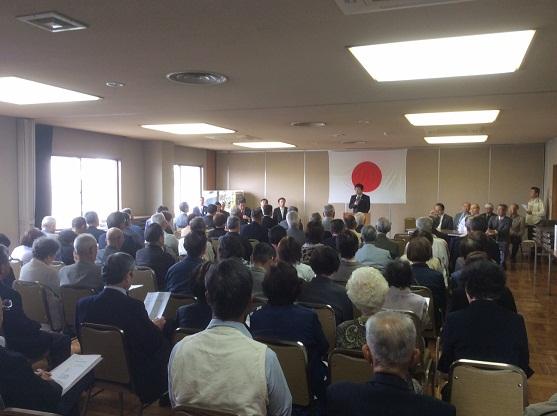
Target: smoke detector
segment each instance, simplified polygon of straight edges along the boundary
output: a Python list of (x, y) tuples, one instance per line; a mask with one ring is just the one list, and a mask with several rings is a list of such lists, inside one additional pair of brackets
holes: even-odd
[(34, 26), (47, 31), (55, 33), (69, 31), (86, 29), (88, 27), (84, 24), (73, 19), (56, 12), (51, 11), (35, 14), (22, 16), (18, 16), (17, 20)]
[(215, 72), (201, 71), (188, 71), (184, 72), (176, 72), (167, 74), (166, 78), (171, 81), (183, 84), (194, 85), (219, 85), (224, 83), (228, 81), (228, 77), (224, 75)]

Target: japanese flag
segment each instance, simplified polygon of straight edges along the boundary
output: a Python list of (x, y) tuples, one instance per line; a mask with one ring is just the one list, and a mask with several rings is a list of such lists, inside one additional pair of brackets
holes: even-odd
[(359, 183), (364, 186), (364, 193), (370, 196), (371, 203), (387, 204), (392, 203), (406, 203), (406, 161), (407, 149), (400, 150), (341, 152), (329, 151), (329, 203), (347, 203), (354, 192), (354, 186)]

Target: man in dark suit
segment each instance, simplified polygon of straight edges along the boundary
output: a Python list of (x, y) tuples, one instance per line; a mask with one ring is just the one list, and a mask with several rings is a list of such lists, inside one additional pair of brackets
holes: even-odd
[[(107, 227), (112, 228), (114, 227), (119, 228), (123, 231), (124, 235), (124, 242), (121, 248), (121, 251), (129, 254), (135, 257), (136, 251), (143, 247), (133, 236), (130, 232), (126, 232), (127, 230), (128, 215), (124, 213), (116, 211), (110, 214), (107, 218)], [(104, 234), (99, 237), (99, 248), (102, 249), (106, 248), (107, 243), (106, 238), (106, 234)]]
[(470, 215), (471, 203), (469, 202), (464, 202), (463, 205), (462, 211), (455, 214), (453, 222), (454, 229), (457, 230), (459, 229), (459, 225), (461, 225), (461, 229), (465, 229), (465, 225), (464, 222), (469, 215)]
[(207, 236), (210, 239), (215, 239), (220, 237), (226, 234), (225, 227), (227, 217), (222, 213), (218, 212), (214, 215), (213, 222), (214, 227), (212, 230), (208, 231)]
[(207, 230), (213, 229), (214, 227), (214, 215), (215, 215), (217, 211), (217, 207), (213, 204), (209, 204), (207, 207), (207, 212), (203, 218), (204, 221), (206, 225)]
[(98, 242), (101, 235), (106, 232), (100, 229), (99, 228), (99, 218), (97, 213), (93, 211), (90, 211), (85, 213), (84, 217), (86, 221), (88, 227), (86, 230), (86, 232), (94, 236), (97, 241)]
[(315, 247), (312, 253), (310, 260), (310, 265), (316, 275), (312, 280), (304, 285), (302, 291), (298, 297), (299, 302), (305, 302), (331, 305), (335, 312), (336, 324), (338, 325), (345, 321), (353, 319), (353, 309), (352, 304), (346, 293), (345, 289), (342, 285), (335, 283), (331, 280), (331, 276), (339, 269), (340, 263), (337, 252), (330, 247), (326, 246)]
[(484, 204), (485, 212), (479, 215), (483, 216), (486, 221), (486, 223), (489, 223), (490, 218), (496, 216), (495, 211), (494, 213), (494, 208), (493, 204), (489, 203)]
[(169, 268), (165, 278), (166, 291), (174, 293), (189, 295), (193, 295), (193, 284), (195, 276), (195, 269), (204, 262), (202, 258), (205, 253), (207, 246), (207, 238), (203, 232), (195, 231), (191, 231), (184, 239), (184, 245), (187, 255), (184, 259)]
[(268, 230), (278, 224), (277, 220), (272, 216), (273, 212), (273, 209), (271, 205), (268, 204), (263, 207), (263, 211), (262, 226), (266, 228)]
[(384, 217), (381, 217), (377, 219), (376, 225), (377, 235), (375, 242), (373, 243), (376, 247), (388, 250), (390, 254), (392, 259), (398, 258), (402, 253), (400, 253), (399, 245), (395, 241), (388, 238), (387, 235), (391, 230), (392, 225), (390, 220)]
[(506, 204), (499, 204), (497, 210), (497, 215), (491, 216), (488, 221), (488, 228), (487, 233), (496, 240), (499, 248), (500, 256), (500, 264), (505, 268), (507, 267), (505, 262), (507, 257), (510, 238), (510, 231), (512, 224), (512, 220), (506, 215), (508, 208)]
[(263, 217), (261, 208), (255, 208), (252, 212), (252, 219), (251, 223), (241, 228), (240, 236), (249, 240), (256, 240), (260, 242), (268, 242), (268, 232), (266, 228), (262, 226), (261, 222)]
[(388, 416), (392, 415), (403, 416), (456, 416), (456, 410), (452, 405), (440, 401), (428, 396), (414, 393), (409, 387), (409, 369), (419, 362), (420, 353), (416, 346), (416, 329), (411, 319), (403, 314), (392, 311), (382, 311), (372, 316), (366, 326), (366, 333), (367, 343), (362, 349), (366, 360), (373, 368), (373, 377), (369, 382), (362, 384), (347, 382), (335, 383), (328, 388), (327, 395), (327, 413), (336, 416)]
[(98, 250), (96, 259), (96, 263), (101, 266), (105, 264), (108, 257), (113, 254), (117, 252), (121, 251), (123, 244), (125, 239), (124, 234), (120, 228), (112, 227), (107, 231), (105, 236), (107, 245), (102, 249)]
[(435, 206), (432, 214), (438, 218), (438, 222), (436, 222), (437, 226), (437, 230), (453, 230), (454, 228), (453, 218), (449, 215), (445, 213), (445, 207), (443, 203), (438, 202)]
[(463, 270), (461, 278), (465, 282), (465, 290), (470, 303), (466, 308), (449, 314), (445, 323), (442, 338), (443, 351), (438, 366), (439, 370), (445, 373), (449, 371), (451, 364), (458, 359), (467, 359), (506, 363), (521, 367), (528, 377), (534, 373), (529, 366), (529, 355), (528, 342), (524, 319), (519, 315), (497, 304), (495, 300), (500, 297), (505, 287), (506, 278), (503, 270), (491, 261), (481, 260), (467, 265)]
[(205, 201), (204, 197), (200, 197), (199, 204), (199, 205), (193, 208), (193, 213), (197, 215), (198, 216), (205, 216), (207, 213), (207, 206), (205, 206)]
[(276, 222), (277, 224), (281, 222), (286, 220), (286, 216), (288, 211), (286, 205), (286, 200), (283, 196), (278, 199), (278, 207), (274, 209), (273, 214), (273, 218)]
[(124, 331), (130, 354), (130, 368), (136, 392), (143, 403), (151, 403), (160, 397), (167, 389), (167, 365), (170, 353), (170, 345), (163, 336), (162, 330), (165, 324), (164, 318), (158, 318), (151, 320), (148, 315), (143, 302), (128, 296), (127, 292), (132, 283), (135, 266), (135, 260), (127, 253), (116, 253), (109, 257), (107, 264), (103, 268), (103, 278), (106, 284), (104, 289), (100, 294), (81, 299), (77, 304), (76, 313), (76, 328), (80, 328), (84, 322), (116, 326)]
[(251, 208), (247, 207), (245, 198), (240, 198), (238, 202), (238, 204), (239, 216), (242, 223), (245, 224), (249, 223), (251, 219)]
[(354, 188), (356, 194), (352, 195), (349, 202), (349, 208), (352, 209), (353, 213), (361, 212), (364, 213), (368, 213), (370, 210), (370, 199), (368, 195), (363, 194), (363, 184), (356, 184)]
[(164, 250), (164, 232), (161, 226), (156, 223), (152, 223), (146, 228), (144, 238), (147, 243), (146, 247), (137, 251), (136, 256), (136, 261), (138, 266), (143, 266), (151, 268), (155, 273), (158, 290), (164, 290), (165, 286), (165, 277), (170, 267), (174, 265), (175, 261), (173, 256)]
[(340, 219), (335, 219), (331, 221), (331, 237), (325, 239), (322, 243), (332, 248), (336, 251), (338, 251), (338, 247), (337, 240), (338, 235), (344, 231), (345, 227), (345, 222)]
[(234, 216), (230, 216), (227, 221), (227, 226), (228, 232), (223, 236), (219, 238), (219, 241), (229, 235), (236, 235), (240, 239), (243, 249), (243, 260), (250, 261), (251, 256), (253, 249), (252, 245), (247, 238), (240, 235), (241, 226), (239, 218)]

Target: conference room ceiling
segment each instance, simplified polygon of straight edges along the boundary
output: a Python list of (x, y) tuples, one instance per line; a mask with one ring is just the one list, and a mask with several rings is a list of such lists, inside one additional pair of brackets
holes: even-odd
[[(423, 138), (428, 129), (411, 126), (402, 115), (406, 113), (483, 109), (502, 109), (495, 124), (457, 130), (489, 134), (488, 144), (538, 143), (557, 136), (557, 0), (476, 0), (460, 3), (345, 16), (333, 0), (94, 0), (3, 0), (0, 4), (0, 76), (16, 76), (103, 97), (101, 101), (20, 106), (0, 102), (0, 115), (34, 118), (41, 123), (149, 140), (160, 139), (187, 146), (220, 150), (240, 150), (232, 142), (251, 140), (291, 142), (300, 149), (333, 149), (388, 148), (427, 146)], [(532, 29), (538, 30), (520, 69), (516, 73), (444, 79), (379, 83), (373, 80), (347, 50), (347, 46), (519, 30)], [(88, 25), (89, 29), (51, 34), (16, 20), (17, 16), (54, 10)], [(142, 129), (141, 124), (204, 122), (238, 131), (232, 135), (181, 136)], [(187, 86), (169, 82), (164, 75), (181, 70), (210, 70), (227, 75), (230, 81), (220, 86)], [(291, 121), (324, 121), (325, 127), (291, 127)], [(106, 81), (119, 81), (127, 84), (121, 88), (107, 88)]]

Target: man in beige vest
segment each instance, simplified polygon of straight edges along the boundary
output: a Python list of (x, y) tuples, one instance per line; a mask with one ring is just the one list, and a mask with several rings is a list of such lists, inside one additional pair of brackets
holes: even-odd
[(266, 345), (253, 340), (244, 323), (251, 303), (253, 281), (250, 272), (242, 263), (235, 259), (226, 259), (211, 267), (206, 278), (207, 299), (213, 311), (213, 317), (206, 330), (185, 338), (174, 347), (169, 362), (169, 395), (173, 407), (181, 405), (196, 406), (209, 409), (226, 411), (242, 416), (268, 415), (273, 416), (287, 416), (291, 414), (292, 398), (276, 355)]

